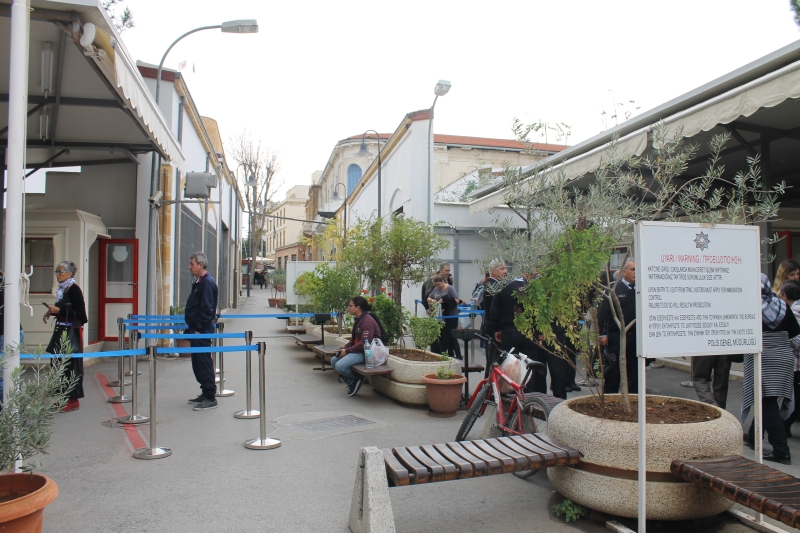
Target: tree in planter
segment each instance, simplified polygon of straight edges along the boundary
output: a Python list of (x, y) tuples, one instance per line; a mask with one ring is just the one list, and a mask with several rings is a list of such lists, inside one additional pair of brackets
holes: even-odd
[(359, 293), (361, 286), (358, 275), (351, 269), (344, 265), (338, 263), (334, 266), (323, 264), (317, 266), (314, 272), (319, 281), (319, 286), (312, 296), (312, 300), (318, 313), (329, 311), (337, 313), (337, 320), (340, 330), (344, 323), (344, 319), (350, 300)]
[(284, 291), (286, 282), (286, 272), (282, 269), (276, 269), (272, 275), (272, 282), (274, 298), (277, 298), (279, 293)]
[(425, 351), (439, 336), (443, 327), (443, 322), (433, 317), (410, 317), (409, 324), (412, 338), (417, 349)]
[[(494, 255), (507, 259), (529, 272), (538, 271), (542, 276), (531, 281), (519, 297), (525, 309), (517, 318), (518, 329), (537, 342), (534, 330), (545, 336), (544, 348), (566, 358), (567, 346), (556, 339), (551, 325), (558, 324), (566, 329), (565, 336), (575, 347), (584, 367), (591, 373), (590, 356), (591, 344), (597, 345), (596, 332), (588, 333), (578, 328), (577, 322), (588, 309), (596, 324), (597, 310), (602, 296), (610, 299), (613, 318), (621, 331), (619, 361), (620, 369), (626, 368), (626, 332), (635, 326), (635, 321), (625, 324), (614, 288), (618, 280), (603, 270), (615, 246), (623, 245), (627, 251), (622, 263), (632, 254), (633, 224), (637, 221), (659, 220), (739, 224), (752, 224), (772, 219), (777, 215), (779, 196), (786, 186), (781, 183), (768, 190), (763, 190), (757, 158), (748, 158), (748, 168), (732, 177), (725, 176), (719, 161), (729, 136), (720, 134), (711, 139), (707, 170), (697, 178), (684, 176), (689, 163), (696, 155), (697, 147), (685, 144), (680, 131), (670, 137), (661, 123), (651, 131), (654, 153), (642, 157), (618, 155), (615, 142), (609, 146), (591, 182), (570, 178), (563, 172), (540, 167), (525, 175), (514, 169), (507, 169), (502, 181), (506, 203), (518, 206), (529, 216), (525, 231), (519, 231), (507, 221), (500, 221), (494, 237)], [(621, 371), (621, 389), (623, 410), (630, 412), (626, 372)], [(593, 391), (601, 406), (605, 407), (602, 390)], [(768, 236), (765, 242), (775, 242)]]
[[(22, 471), (32, 471), (40, 466), (37, 461), (29, 462), (31, 458), (39, 454), (47, 454), (52, 422), (55, 416), (66, 403), (68, 394), (77, 384), (78, 378), (75, 374), (65, 375), (71, 351), (66, 331), (61, 340), (65, 350), (65, 357), (52, 359), (52, 362), (36, 359), (34, 365), (29, 369), (19, 366), (11, 371), (11, 387), (6, 393), (6, 400), (0, 413), (0, 471), (14, 468), (15, 461), (20, 460), (26, 463), (22, 467)], [(0, 353), (0, 369), (5, 364), (4, 356)], [(32, 379), (24, 379), (26, 371), (32, 373)]]
[[(384, 294), (385, 290), (382, 288), (379, 294), (373, 299), (371, 299), (372, 311), (379, 319), (385, 330), (389, 339), (389, 344), (393, 345), (398, 343), (400, 339), (409, 326), (409, 314), (407, 310), (401, 308), (398, 313), (398, 303)], [(402, 322), (397, 321), (402, 315)]]
[(347, 247), (342, 253), (342, 261), (358, 261), (361, 265), (366, 261), (364, 273), (370, 281), (387, 281), (398, 307), (398, 322), (402, 324), (402, 287), (422, 282), (426, 279), (433, 264), (432, 258), (448, 246), (447, 240), (436, 234), (434, 227), (403, 216), (393, 215), (387, 219), (378, 219), (371, 223), (361, 225), (354, 237), (355, 245), (351, 245), (349, 233)]

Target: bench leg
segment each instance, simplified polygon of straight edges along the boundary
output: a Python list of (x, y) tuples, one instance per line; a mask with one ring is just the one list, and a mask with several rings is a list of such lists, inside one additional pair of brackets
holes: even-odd
[(393, 513), (388, 492), (388, 480), (386, 475), (385, 464), (382, 452), (376, 447), (361, 448), (353, 493), (349, 519), (350, 530), (354, 533), (395, 533)]

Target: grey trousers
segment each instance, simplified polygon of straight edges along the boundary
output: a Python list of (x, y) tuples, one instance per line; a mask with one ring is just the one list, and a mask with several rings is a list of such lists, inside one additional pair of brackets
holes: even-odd
[(692, 379), (699, 401), (724, 408), (726, 408), (731, 362), (731, 356), (700, 356), (691, 358)]

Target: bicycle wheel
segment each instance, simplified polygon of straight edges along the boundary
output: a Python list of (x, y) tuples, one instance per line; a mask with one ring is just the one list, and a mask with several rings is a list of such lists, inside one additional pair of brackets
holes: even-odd
[[(517, 429), (517, 420), (518, 416), (522, 415), (522, 427), (524, 433), (547, 433), (547, 420), (549, 416), (549, 408), (545, 402), (538, 398), (526, 398), (520, 409), (514, 412), (509, 420), (508, 427), (513, 429)], [(522, 479), (526, 479), (536, 474), (541, 469), (534, 469), (520, 472), (514, 472), (514, 475)], [(504, 432), (504, 436), (508, 436), (512, 433)]]
[(457, 433), (456, 441), (461, 441), (466, 440), (468, 434), (471, 430), (479, 416), (482, 408), (490, 389), (490, 384), (487, 382), (475, 396), (471, 406)]

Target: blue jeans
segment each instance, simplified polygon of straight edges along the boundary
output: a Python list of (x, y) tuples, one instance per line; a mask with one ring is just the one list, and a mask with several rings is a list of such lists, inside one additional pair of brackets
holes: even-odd
[(346, 383), (350, 384), (361, 378), (350, 369), (354, 365), (364, 363), (364, 354), (360, 352), (347, 353), (344, 357), (334, 356), (331, 360), (331, 364), (336, 372), (343, 377)]

